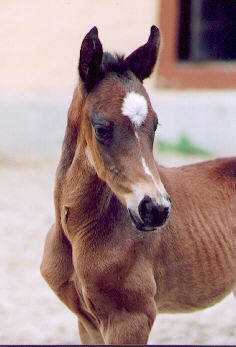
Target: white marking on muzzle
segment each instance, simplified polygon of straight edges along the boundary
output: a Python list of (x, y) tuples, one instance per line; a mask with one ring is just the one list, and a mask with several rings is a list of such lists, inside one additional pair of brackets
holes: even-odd
[(93, 167), (94, 169), (95, 167), (95, 166), (91, 151), (90, 150), (88, 147), (88, 145), (85, 150), (85, 152), (89, 165)]
[(167, 198), (167, 194), (162, 182), (161, 181), (159, 178), (158, 183), (147, 165), (146, 161), (142, 156), (142, 162), (144, 170), (145, 173), (152, 178), (153, 183), (156, 189), (159, 193), (159, 195), (157, 199), (156, 199), (159, 204), (165, 207), (169, 207), (170, 205), (169, 199), (168, 201)]
[(155, 184), (154, 178), (146, 163), (145, 159), (142, 157), (142, 162), (144, 169), (145, 173), (150, 176), (151, 176)]
[(128, 116), (133, 124), (136, 126), (140, 126), (144, 121), (146, 118), (148, 111), (148, 107), (147, 102), (143, 95), (137, 93), (132, 91), (132, 92), (127, 93), (125, 97), (122, 105), (121, 110), (124, 116)]
[[(158, 195), (154, 194), (153, 196), (153, 188), (150, 192), (150, 187), (146, 189), (144, 188), (145, 184), (136, 184), (132, 186), (132, 191), (134, 192), (126, 196), (126, 199), (127, 207), (134, 210), (137, 214), (138, 210), (138, 206), (141, 201), (144, 197), (146, 195), (147, 195), (156, 200), (158, 204), (168, 208), (170, 207), (170, 202), (168, 198), (168, 195), (159, 177), (158, 183), (157, 181), (150, 170), (144, 158), (141, 153), (141, 149), (139, 136), (137, 132), (138, 131), (135, 131), (135, 135), (138, 141), (138, 145), (141, 157), (142, 164), (145, 174), (151, 177), (156, 190), (159, 194)], [(148, 187), (147, 184), (146, 187)]]
[(125, 197), (127, 208), (133, 211), (138, 215), (139, 215), (138, 207), (140, 202), (141, 202), (145, 195), (143, 187), (143, 185), (139, 183), (132, 185), (132, 193), (126, 194)]
[(148, 184), (145, 184), (145, 182), (139, 183), (132, 185), (132, 193), (127, 194), (125, 195), (125, 199), (127, 206), (127, 208), (132, 210), (133, 211), (138, 215), (140, 214), (139, 213), (138, 209), (139, 205), (145, 196), (148, 196), (156, 201), (156, 203), (164, 208), (169, 208), (170, 206), (170, 201), (168, 200), (166, 191), (161, 181), (160, 181), (158, 185), (157, 185), (154, 180), (155, 187), (157, 191), (160, 194), (155, 194), (152, 187)]

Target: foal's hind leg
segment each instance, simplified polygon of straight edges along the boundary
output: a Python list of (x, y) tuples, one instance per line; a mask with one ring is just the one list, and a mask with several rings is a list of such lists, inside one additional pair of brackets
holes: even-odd
[(58, 230), (54, 224), (49, 231), (46, 238), (43, 257), (40, 269), (42, 275), (51, 288), (60, 299), (70, 310), (76, 314), (80, 321), (79, 328), (81, 335), (81, 339), (84, 344), (95, 343), (101, 344), (104, 343), (99, 331), (98, 331), (88, 314), (82, 309), (80, 299), (76, 290), (73, 279), (74, 275), (74, 269), (72, 261), (72, 251), (71, 246), (64, 234), (62, 230)]

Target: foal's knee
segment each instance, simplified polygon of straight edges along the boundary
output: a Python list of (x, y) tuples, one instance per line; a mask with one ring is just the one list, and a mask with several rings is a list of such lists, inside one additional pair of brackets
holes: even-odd
[(155, 319), (155, 313), (151, 316), (144, 313), (135, 313), (121, 312), (114, 315), (109, 320), (109, 325), (106, 333), (105, 340), (107, 344), (147, 344), (152, 325)]

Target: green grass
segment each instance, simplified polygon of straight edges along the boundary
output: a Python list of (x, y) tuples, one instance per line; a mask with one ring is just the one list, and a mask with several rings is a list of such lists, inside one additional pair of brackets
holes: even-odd
[(158, 148), (160, 152), (171, 152), (184, 154), (189, 155), (198, 155), (207, 156), (211, 154), (210, 152), (202, 148), (197, 146), (190, 141), (187, 136), (183, 135), (182, 134), (176, 143), (172, 143), (162, 140), (158, 140)]

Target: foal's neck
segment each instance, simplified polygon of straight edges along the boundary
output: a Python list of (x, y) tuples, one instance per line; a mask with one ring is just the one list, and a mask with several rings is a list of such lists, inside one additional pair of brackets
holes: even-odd
[(112, 199), (114, 199), (114, 195), (106, 183), (99, 178), (95, 170), (89, 162), (85, 152), (86, 145), (83, 141), (79, 141), (72, 164), (67, 173), (66, 182), (67, 189), (65, 192), (65, 196), (68, 202), (68, 205), (77, 212), (76, 223), (81, 231), (85, 233), (89, 232), (93, 229), (97, 228), (102, 219), (107, 213)]

